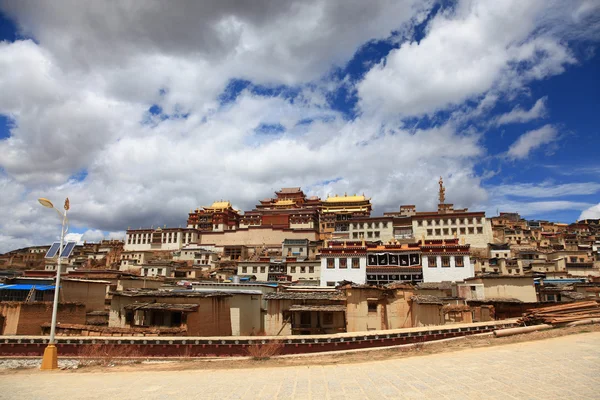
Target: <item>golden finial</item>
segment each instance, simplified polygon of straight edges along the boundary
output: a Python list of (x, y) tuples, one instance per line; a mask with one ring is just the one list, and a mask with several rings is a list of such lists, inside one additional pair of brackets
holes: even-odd
[(443, 182), (443, 179), (440, 175), (439, 184), (439, 202), (440, 204), (444, 204), (445, 200), (445, 190)]

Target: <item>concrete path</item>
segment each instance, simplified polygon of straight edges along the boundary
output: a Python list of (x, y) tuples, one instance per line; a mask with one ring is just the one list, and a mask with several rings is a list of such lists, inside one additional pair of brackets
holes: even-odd
[(36, 371), (0, 375), (0, 399), (222, 399), (504, 399), (600, 399), (600, 333), (586, 333), (545, 340), (439, 354), (356, 364), (228, 370), (203, 370), (87, 373), (43, 372)]

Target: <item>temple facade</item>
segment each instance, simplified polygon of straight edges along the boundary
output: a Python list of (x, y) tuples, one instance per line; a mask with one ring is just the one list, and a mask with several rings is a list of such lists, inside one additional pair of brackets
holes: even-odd
[(366, 280), (367, 284), (379, 285), (383, 285), (394, 282), (407, 282), (418, 283), (423, 281), (423, 273), (421, 265), (421, 250), (418, 243), (404, 244), (395, 243), (391, 243), (368, 248), (367, 253)]
[(234, 209), (229, 201), (216, 201), (210, 206), (204, 207), (200, 209), (193, 210), (188, 214), (187, 227), (196, 229), (202, 232), (219, 232), (235, 230), (239, 227), (240, 216), (239, 211)]

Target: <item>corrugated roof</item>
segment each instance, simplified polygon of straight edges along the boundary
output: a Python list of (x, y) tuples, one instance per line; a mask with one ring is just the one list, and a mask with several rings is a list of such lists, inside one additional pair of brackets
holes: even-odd
[(432, 289), (443, 290), (448, 290), (452, 288), (452, 283), (448, 281), (444, 281), (442, 282), (426, 282), (418, 283), (417, 286), (418, 289), (427, 289), (434, 290)]
[(291, 305), (289, 311), (306, 311), (337, 312), (345, 312), (347, 308), (343, 305)]
[(426, 295), (416, 295), (411, 297), (411, 300), (417, 303), (418, 304), (434, 304), (443, 305), (443, 303), (440, 298), (436, 296)]
[(263, 297), (263, 299), (268, 300), (345, 300), (346, 298), (342, 293), (338, 291), (332, 292), (316, 292), (288, 292), (270, 293), (266, 293)]
[(187, 312), (196, 311), (200, 305), (196, 304), (180, 304), (158, 303), (142, 303), (140, 304), (136, 303), (124, 305), (124, 309), (129, 310), (159, 310), (176, 311)]
[(0, 285), (0, 290), (31, 290), (33, 286), (34, 288), (35, 286), (35, 290), (39, 291), (54, 290), (56, 286), (52, 285), (42, 285), (20, 284), (10, 284), (8, 285)]

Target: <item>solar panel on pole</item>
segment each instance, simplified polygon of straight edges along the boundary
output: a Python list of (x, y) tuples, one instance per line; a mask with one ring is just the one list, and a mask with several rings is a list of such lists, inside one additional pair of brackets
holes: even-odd
[(49, 258), (50, 259), (55, 257), (59, 250), (60, 244), (60, 242), (54, 242), (50, 248), (47, 252), (45, 256), (45, 258)]
[(60, 256), (62, 258), (69, 258), (72, 253), (75, 247), (76, 243), (77, 242), (68, 242), (65, 246)]

